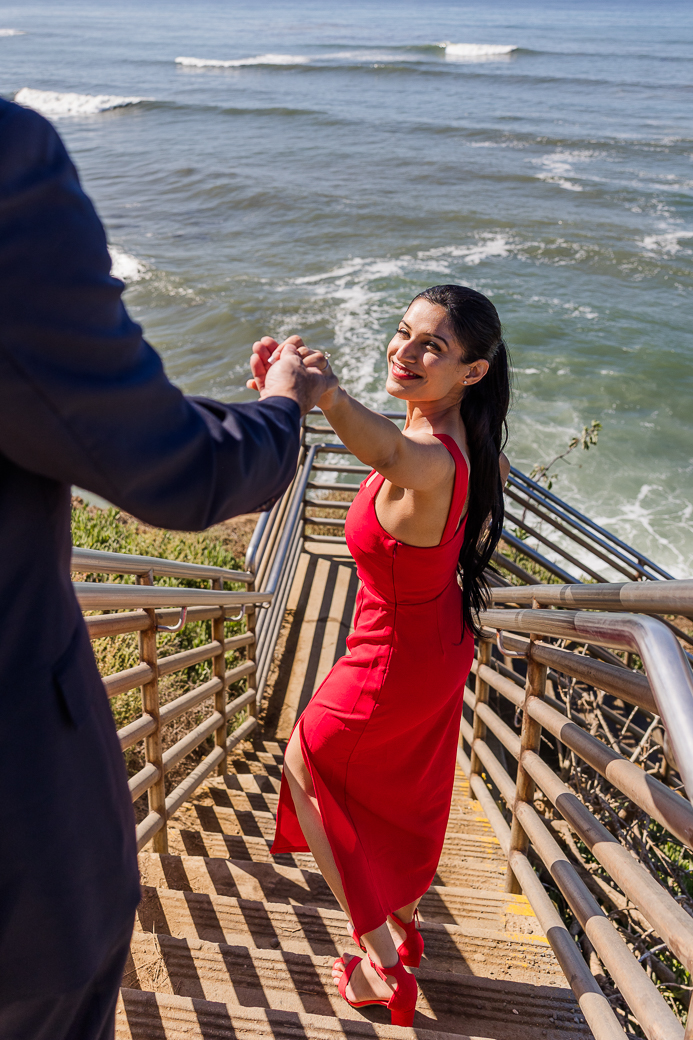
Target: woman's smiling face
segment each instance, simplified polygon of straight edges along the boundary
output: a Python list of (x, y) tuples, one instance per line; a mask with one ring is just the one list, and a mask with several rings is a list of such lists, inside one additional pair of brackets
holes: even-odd
[(471, 366), (463, 361), (463, 348), (455, 336), (445, 307), (434, 304), (423, 298), (416, 298), (398, 324), (398, 328), (387, 349), (388, 371), (386, 390), (391, 396), (411, 401), (448, 401), (452, 403), (461, 398), (465, 388), (464, 380), (475, 383), (485, 372), (473, 379), (477, 365), (488, 367), (487, 362), (478, 362)]

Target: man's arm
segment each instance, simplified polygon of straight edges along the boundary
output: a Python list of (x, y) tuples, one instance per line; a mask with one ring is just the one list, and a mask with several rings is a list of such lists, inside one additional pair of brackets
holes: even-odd
[(300, 415), (319, 397), (319, 390), (306, 386), (307, 374), (297, 358), (277, 381), (276, 395), (262, 401), (233, 405), (185, 397), (166, 378), (159, 356), (142, 338), (140, 327), (129, 319), (121, 300), (122, 283), (110, 277), (110, 261), (104, 231), (56, 131), (37, 114), (0, 101), (0, 451), (18, 465), (45, 476), (84, 487), (153, 524), (184, 529), (200, 529), (235, 514), (255, 510), (283, 492), (294, 472), (298, 450)]

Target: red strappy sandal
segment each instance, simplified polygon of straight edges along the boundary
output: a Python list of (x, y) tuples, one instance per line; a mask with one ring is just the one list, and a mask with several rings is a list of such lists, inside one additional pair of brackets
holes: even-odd
[(398, 953), (404, 966), (418, 968), (424, 951), (424, 941), (418, 927), (418, 909), (416, 909), (412, 921), (408, 923), (403, 922), (393, 913), (389, 914), (392, 918), (406, 933), (405, 940), (398, 948)]
[[(416, 909), (412, 921), (408, 923), (403, 922), (395, 913), (389, 914), (393, 919), (406, 933), (404, 940), (398, 948), (398, 953), (404, 965), (408, 967), (419, 968), (424, 950), (424, 941), (419, 930), (419, 920), (418, 909)], [(367, 948), (361, 943), (360, 938), (352, 927), (351, 934), (353, 941), (365, 953)]]
[(356, 931), (352, 925), (351, 930), (351, 936), (354, 943), (364, 952), (366, 952), (366, 948), (361, 941), (360, 937), (357, 935)]
[(397, 985), (389, 999), (378, 999), (356, 1002), (350, 1001), (346, 996), (346, 988), (353, 972), (362, 959), (355, 957), (346, 964), (341, 956), (335, 960), (334, 965), (341, 964), (345, 967), (338, 984), (338, 990), (343, 999), (352, 1007), (357, 1008), (374, 1005), (385, 1006), (390, 1012), (392, 1026), (413, 1026), (418, 989), (415, 977), (408, 972), (399, 957), (395, 965), (383, 968), (374, 963), (369, 956), (370, 964), (385, 982), (389, 976), (395, 977)]

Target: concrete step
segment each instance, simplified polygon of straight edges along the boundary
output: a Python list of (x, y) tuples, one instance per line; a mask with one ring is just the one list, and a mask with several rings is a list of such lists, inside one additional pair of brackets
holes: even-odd
[[(213, 788), (199, 791), (190, 801), (188, 805), (216, 808), (222, 815), (226, 809), (235, 812), (249, 812), (270, 813), (272, 817), (276, 816), (278, 801), (278, 795), (273, 787), (257, 791), (249, 789), (240, 790), (230, 784), (223, 789)], [(248, 778), (258, 783), (256, 776), (252, 775)], [(237, 773), (234, 779), (240, 784), (240, 777)], [(271, 783), (271, 777), (265, 779)]]
[[(218, 810), (217, 815), (222, 822), (225, 818), (224, 810), (240, 813), (245, 812), (269, 814), (276, 818), (279, 797), (277, 792), (279, 781), (260, 774), (229, 774), (224, 787), (209, 787), (200, 791), (190, 800), (189, 805), (206, 809), (210, 808)], [(463, 804), (452, 804), (447, 831), (469, 835), (487, 836), (495, 839), (494, 833), (486, 817), (479, 810), (475, 811), (473, 802)]]
[[(251, 838), (260, 838), (271, 844), (275, 833), (275, 818), (271, 811), (256, 808), (244, 809), (228, 806), (222, 807), (209, 802), (194, 801), (183, 805), (171, 819), (171, 827), (194, 832), (214, 833), (226, 836), (242, 835)], [(468, 857), (475, 859), (488, 859), (504, 865), (505, 859), (498, 841), (490, 831), (473, 834), (466, 834), (464, 824), (452, 818), (449, 823), (442, 852), (442, 858), (457, 860)], [(266, 795), (258, 794), (252, 798), (265, 799)], [(231, 796), (245, 799), (245, 794)], [(215, 854), (201, 851), (195, 854)]]
[(487, 835), (468, 835), (456, 831), (453, 827), (449, 825), (444, 841), (442, 853), (442, 858), (448, 858), (471, 857), (477, 859), (489, 859), (505, 866), (506, 860), (497, 838), (493, 834)]
[(298, 1012), (284, 1012), (262, 1007), (248, 1007), (131, 989), (122, 989), (116, 1013), (116, 1040), (309, 1040), (423, 1040), (491, 1040), (486, 1037), (444, 1033), (437, 1030), (400, 1028), (371, 1022), (365, 1017), (353, 1021)]
[(174, 825), (194, 830), (200, 830), (228, 835), (242, 834), (251, 837), (261, 837), (270, 842), (274, 839), (275, 827), (274, 815), (270, 810), (250, 809), (246, 810), (229, 807), (219, 807), (213, 804), (199, 801), (191, 801), (183, 805), (176, 813), (172, 819)]
[[(332, 957), (263, 950), (136, 932), (133, 937), (130, 960), (124, 974), (124, 986), (242, 1006), (336, 1017), (356, 1022), (366, 1017), (343, 1002), (331, 978)], [(574, 1040), (591, 1037), (571, 991), (560, 988), (419, 969), (416, 974), (420, 989), (414, 1028), (463, 1035), (478, 1035), (503, 1040)], [(369, 1008), (368, 1020), (387, 1023), (389, 1017), (386, 1008)]]
[[(229, 757), (228, 772), (225, 777), (214, 777), (207, 780), (201, 791), (208, 789), (222, 790), (231, 786), (236, 790), (265, 791), (272, 789), (278, 793), (280, 785), (283, 758), (280, 753), (272, 754), (265, 751), (258, 752), (247, 743), (241, 746), (248, 749)], [(451, 804), (466, 807), (472, 807), (482, 815), (479, 804), (472, 796), (466, 776), (458, 767), (456, 771)]]
[[(215, 777), (206, 781), (204, 787), (199, 790), (198, 798), (207, 792), (214, 798), (214, 791), (231, 790), (258, 793), (280, 793), (282, 761), (266, 752), (258, 753), (253, 750), (229, 760), (229, 772), (223, 777)], [(489, 826), (478, 802), (472, 797), (467, 780), (463, 773), (458, 769), (456, 773), (452, 797), (452, 808), (467, 812), (472, 812), (482, 821)]]
[(317, 866), (312, 855), (308, 852), (290, 853), (283, 853), (273, 857), (270, 853), (272, 839), (242, 834), (227, 834), (205, 831), (195, 826), (193, 819), (187, 826), (180, 820), (178, 812), (169, 824), (168, 833), (169, 851), (175, 855), (197, 856), (261, 862), (272, 862), (282, 865), (317, 871)]
[(211, 896), (220, 895), (263, 901), (307, 905), (336, 907), (337, 903), (329, 887), (319, 872), (284, 866), (274, 863), (260, 863), (251, 861), (151, 854), (142, 852), (139, 856), (140, 873), (142, 884), (162, 889), (204, 893)]
[[(325, 881), (317, 871), (306, 871), (273, 864), (226, 860), (221, 858), (161, 856), (140, 854), (140, 866), (143, 883), (153, 888), (203, 893), (206, 898), (219, 896), (338, 909), (338, 905)], [(526, 897), (497, 892), (448, 886), (432, 886), (423, 897), (419, 908), (422, 919), (450, 924), (479, 922), (497, 931), (520, 935), (540, 935), (540, 926)]]
[[(279, 949), (299, 954), (311, 954), (335, 957), (345, 952), (360, 954), (348, 931), (346, 915), (339, 909), (242, 899), (208, 893), (167, 890), (146, 886), (137, 913), (137, 928), (141, 931), (260, 949)], [(423, 920), (420, 929), (425, 942), (425, 956), (422, 966), (441, 971), (510, 979), (520, 982), (540, 982), (546, 985), (564, 985), (564, 978), (547, 941), (543, 936), (517, 935), (496, 931), (475, 923), (448, 925)]]
[(214, 793), (226, 790), (242, 791), (248, 793), (271, 793), (278, 794), (281, 786), (281, 779), (264, 771), (245, 772), (235, 772), (226, 774), (223, 778), (217, 778), (222, 782), (213, 786), (209, 783), (199, 792), (201, 793), (206, 789), (214, 798)]
[[(310, 853), (286, 853), (270, 856), (271, 840), (243, 835), (227, 835), (176, 826), (176, 817), (169, 828), (169, 849), (173, 855), (224, 859), (228, 857), (236, 861), (272, 862), (278, 865), (297, 867), (304, 870), (317, 871), (315, 860)], [(445, 848), (434, 880), (436, 884), (499, 891), (503, 891), (506, 869), (505, 860), (494, 846), (472, 847), (472, 852), (482, 853), (482, 857), (466, 854), (460, 843), (456, 843), (448, 854), (449, 845)]]
[(475, 858), (471, 856), (457, 857), (444, 854), (439, 863), (434, 882), (435, 884), (478, 889), (501, 892), (505, 889), (506, 864), (503, 858), (497, 856), (494, 851), (493, 857)]

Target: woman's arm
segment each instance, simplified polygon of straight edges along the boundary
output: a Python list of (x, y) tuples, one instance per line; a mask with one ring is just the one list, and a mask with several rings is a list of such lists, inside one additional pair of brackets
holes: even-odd
[(448, 481), (454, 473), (454, 463), (450, 454), (432, 434), (419, 431), (404, 435), (395, 423), (362, 405), (339, 386), (320, 399), (319, 405), (335, 431), (349, 450), (358, 458), (384, 476), (394, 485), (417, 491), (428, 491)]
[[(454, 463), (447, 449), (430, 433), (423, 431), (410, 432), (405, 436), (394, 423), (361, 404), (338, 386), (322, 396), (318, 404), (345, 445), (358, 459), (380, 473), (395, 486), (416, 491), (431, 491), (451, 480), (454, 475)], [(251, 360), (252, 380), (248, 381), (248, 386), (262, 393), (266, 376), (272, 361), (280, 357), (283, 346), (268, 336), (253, 345)], [(292, 343), (298, 350), (307, 366), (316, 366), (325, 372), (329, 369), (329, 363), (322, 352), (308, 350), (299, 336), (292, 336), (285, 343)]]

